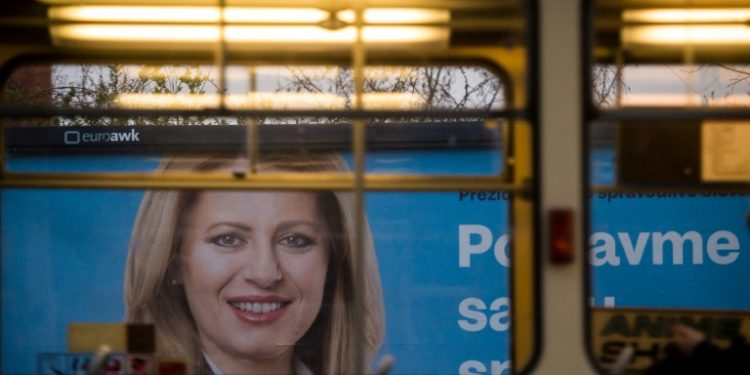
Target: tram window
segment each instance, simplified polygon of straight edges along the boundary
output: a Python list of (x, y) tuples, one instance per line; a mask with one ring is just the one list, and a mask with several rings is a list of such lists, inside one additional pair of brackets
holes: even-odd
[[(506, 131), (504, 119), (488, 121), (461, 112), (505, 109), (506, 85), (502, 74), (483, 66), (434, 65), (412, 66), (366, 66), (363, 98), (365, 109), (391, 111), (444, 110), (446, 115), (435, 117), (379, 117), (368, 120), (368, 143), (370, 151), (379, 155), (366, 165), (372, 173), (410, 173), (408, 154), (398, 150), (422, 149), (426, 159), (432, 158), (463, 159), (465, 167), (461, 172), (438, 163), (418, 173), (438, 174), (497, 175), (503, 172), (503, 135)], [(159, 146), (161, 150), (179, 150), (188, 144), (205, 150), (242, 152), (253, 139), (242, 125), (258, 124), (257, 143), (264, 149), (280, 149), (294, 143), (305, 149), (335, 148), (351, 154), (351, 120), (340, 116), (284, 116), (270, 117), (183, 115), (124, 117), (91, 116), (14, 119), (7, 123), (10, 130), (8, 146), (15, 155), (47, 149), (106, 149), (111, 153), (119, 148), (127, 153), (156, 150), (155, 138), (172, 140)], [(219, 73), (215, 67), (206, 65), (71, 64), (52, 63), (24, 65), (12, 73), (4, 88), (3, 103), (10, 105), (37, 107), (50, 106), (68, 110), (125, 109), (160, 110), (209, 110), (218, 108)], [(339, 111), (352, 108), (354, 98), (352, 73), (350, 67), (325, 65), (297, 66), (249, 66), (229, 65), (225, 71), (225, 104), (229, 109)], [(114, 172), (119, 171), (116, 159), (91, 156), (68, 172), (82, 172), (98, 163)], [(40, 172), (45, 167), (22, 158), (8, 159), (8, 170), (20, 172)], [(155, 161), (145, 160), (142, 168), (148, 169)], [(163, 126), (190, 126), (183, 129), (168, 129)], [(211, 125), (215, 128), (197, 127), (192, 125)], [(35, 140), (36, 144), (27, 144), (29, 139)], [(490, 165), (480, 159), (491, 159)]]
[[(12, 78), (5, 88), (7, 103), (75, 109), (90, 109), (122, 105), (128, 97), (148, 109), (174, 109), (177, 114), (139, 117), (61, 116), (51, 118), (11, 120), (7, 127), (6, 168), (10, 173), (63, 174), (111, 177), (112, 173), (181, 174), (188, 172), (214, 173), (240, 179), (254, 172), (272, 179), (276, 173), (319, 172), (350, 176), (356, 168), (351, 142), (351, 122), (344, 117), (274, 116), (255, 118), (179, 115), (180, 105), (216, 105), (208, 100), (216, 93), (216, 71), (209, 66), (91, 65), (31, 65), (16, 70), (14, 76), (42, 75), (43, 87), (22, 87)], [(43, 372), (80, 367), (90, 356), (73, 357), (61, 354), (69, 349), (67, 325), (76, 322), (121, 322), (134, 301), (133, 266), (126, 265), (147, 252), (158, 252), (154, 242), (166, 240), (148, 231), (172, 225), (166, 216), (151, 217), (149, 206), (168, 208), (172, 198), (193, 200), (190, 212), (208, 199), (232, 220), (206, 215), (226, 227), (225, 235), (199, 238), (219, 250), (251, 244), (246, 226), (230, 224), (247, 213), (254, 198), (302, 205), (303, 198), (336, 197), (334, 208), (316, 203), (313, 217), (330, 217), (337, 209), (347, 213), (324, 225), (302, 225), (295, 234), (278, 240), (276, 245), (312, 249), (335, 238), (351, 240), (353, 196), (351, 189), (303, 191), (293, 190), (209, 190), (123, 190), (114, 179), (101, 189), (3, 189), (2, 194), (3, 342), (3, 373)], [(373, 368), (386, 358), (395, 359), (391, 374), (451, 372), (511, 372), (511, 204), (517, 192), (508, 185), (484, 189), (461, 188), (459, 180), (454, 190), (400, 191), (396, 183), (365, 193), (364, 249), (365, 289), (364, 334)], [(407, 109), (449, 109), (456, 117), (426, 118), (377, 118), (369, 121), (364, 171), (366, 175), (433, 177), (485, 176), (499, 179), (504, 172), (506, 119), (479, 119), (463, 114), (467, 109), (494, 110), (505, 107), (503, 80), (483, 66), (436, 66), (372, 67), (369, 80), (371, 91), (404, 90), (421, 98), (434, 94), (442, 98)], [(318, 97), (332, 98), (345, 109), (351, 107), (351, 86), (349, 70), (325, 66), (230, 66), (227, 72), (229, 94), (251, 91), (300, 95), (284, 109), (304, 109)], [(247, 125), (254, 120), (258, 126), (256, 171), (249, 170)], [(189, 282), (164, 278), (158, 288), (186, 288)], [(429, 74), (441, 75), (440, 88), (424, 88)], [(115, 133), (128, 137), (111, 148), (103, 138)], [(158, 99), (170, 92), (175, 95), (161, 108)], [(332, 225), (340, 232), (311, 235)], [(353, 261), (350, 254), (327, 266)], [(327, 298), (320, 306), (335, 309)], [(397, 83), (405, 74), (411, 84)]]
[(603, 109), (638, 107), (680, 107), (693, 108), (698, 107), (725, 108), (750, 106), (748, 77), (750, 77), (750, 70), (746, 64), (629, 64), (603, 64), (595, 66), (593, 73), (593, 102)]
[[(382, 360), (395, 359), (389, 373), (518, 373), (531, 367), (538, 351), (536, 224), (536, 57), (535, 2), (518, 0), (436, 3), (402, 2), (386, 8), (346, 9), (323, 2), (291, 2), (278, 9), (256, 1), (179, 7), (165, 0), (147, 6), (96, 1), (89, 9), (75, 2), (42, 0), (1, 22), (0, 33), (32, 29), (41, 36), (32, 51), (19, 43), (9, 50), (0, 47), (0, 60), (9, 61), (0, 74), (2, 236), (1, 373), (76, 373), (84, 370), (94, 346), (76, 340), (89, 326), (68, 323), (157, 322), (159, 356), (188, 359), (194, 373), (206, 373), (211, 361), (215, 347), (236, 346), (248, 324), (292, 320), (268, 338), (241, 342), (244, 354), (291, 353), (283, 371), (322, 373), (380, 372)], [(256, 287), (216, 304), (235, 269), (241, 285)], [(153, 365), (154, 357), (115, 357), (110, 365)], [(19, 55), (20, 49), (40, 55)]]
[[(639, 374), (667, 355), (666, 345), (674, 339), (672, 328), (677, 321), (702, 329), (713, 343), (725, 347), (734, 335), (749, 336), (750, 282), (746, 270), (750, 265), (746, 252), (750, 242), (747, 218), (750, 211), (748, 148), (748, 85), (750, 56), (735, 49), (745, 41), (732, 42), (728, 32), (709, 33), (707, 28), (733, 27), (731, 18), (716, 19), (738, 10), (726, 11), (691, 2), (656, 2), (642, 9), (637, 2), (608, 3), (593, 0), (597, 25), (589, 79), (591, 112), (584, 124), (588, 138), (587, 225), (589, 315), (590, 352), (599, 371), (622, 371)], [(680, 37), (668, 45), (659, 38)], [(647, 30), (653, 32), (650, 39), (641, 38)]]
[[(220, 107), (217, 91), (223, 77), (225, 94), (224, 105), (230, 109), (287, 109), (340, 110), (354, 107), (354, 80), (351, 67), (330, 65), (232, 65), (225, 67), (223, 72), (213, 65), (169, 65), (106, 63), (98, 64), (85, 63), (74, 64), (54, 61), (47, 63), (27, 63), (12, 71), (4, 87), (3, 104), (38, 107), (51, 106), (69, 109), (113, 108), (128, 109), (208, 109)], [(500, 77), (497, 71), (480, 65), (371, 65), (364, 68), (363, 107), (370, 110), (413, 110), (438, 109), (457, 111), (455, 118), (411, 118), (410, 121), (454, 121), (468, 118), (459, 111), (474, 110), (497, 110), (506, 107), (505, 77)], [(87, 125), (127, 125), (136, 121), (151, 125), (207, 125), (232, 124), (243, 119), (185, 118), (175, 116), (165, 118), (121, 119), (117, 122), (109, 118), (56, 118), (53, 123), (60, 126)], [(345, 118), (311, 117), (285, 119), (263, 118), (260, 123), (335, 123), (342, 122)], [(394, 122), (399, 119), (384, 117), (380, 121)], [(19, 119), (10, 125), (25, 125)]]

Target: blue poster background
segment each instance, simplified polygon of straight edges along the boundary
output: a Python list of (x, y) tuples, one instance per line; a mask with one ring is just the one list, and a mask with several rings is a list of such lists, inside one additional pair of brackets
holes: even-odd
[[(508, 270), (496, 261), (491, 250), (473, 257), (471, 267), (459, 268), (459, 242), (458, 229), (460, 225), (480, 225), (490, 229), (494, 241), (508, 231), (507, 202), (460, 199), (460, 192), (419, 193), (411, 192), (369, 192), (365, 202), (380, 267), (386, 310), (386, 333), (380, 356), (391, 355), (396, 359), (392, 374), (459, 373), (460, 366), (469, 360), (482, 362), (489, 369), (491, 361), (507, 362), (510, 356), (509, 331), (494, 331), (489, 324), (475, 332), (464, 331), (458, 324), (460, 319), (477, 322), (460, 314), (459, 305), (467, 298), (477, 298), (489, 307), (495, 299), (509, 297)], [(2, 195), (2, 374), (34, 374), (38, 353), (66, 351), (66, 324), (70, 322), (117, 322), (123, 320), (122, 282), (130, 232), (143, 191), (88, 190), (4, 189)], [(499, 172), (501, 156), (495, 151), (459, 151), (375, 152), (367, 158), (367, 170), (386, 173), (485, 174)], [(9, 169), (14, 171), (81, 172), (149, 171), (155, 168), (159, 158), (34, 157), (11, 159)]]
[[(662, 194), (623, 195), (596, 193), (589, 199), (591, 210), (590, 224), (592, 234), (607, 234), (615, 240), (615, 251), (621, 262), (616, 266), (608, 263), (593, 267), (592, 276), (593, 300), (595, 305), (604, 307), (606, 299), (618, 307), (638, 307), (737, 310), (750, 310), (750, 229), (747, 218), (750, 213), (750, 192), (743, 194)], [(665, 233), (674, 232), (682, 236), (693, 231), (693, 237), (701, 239), (702, 263), (697, 265), (693, 258), (694, 244), (690, 240), (683, 243), (683, 264), (674, 264), (671, 243), (664, 245), (663, 265), (653, 261), (654, 233)], [(594, 184), (609, 185), (615, 182), (615, 152), (610, 149), (596, 149), (592, 155), (592, 180)], [(718, 232), (732, 234), (738, 242), (731, 252), (739, 255), (730, 264), (719, 264), (711, 260), (707, 253), (709, 238)], [(639, 236), (645, 239), (642, 258), (637, 263), (628, 261), (620, 237), (627, 237), (631, 246), (636, 245)], [(590, 247), (605, 246), (603, 241), (591, 241)], [(730, 245), (726, 240), (719, 244)]]

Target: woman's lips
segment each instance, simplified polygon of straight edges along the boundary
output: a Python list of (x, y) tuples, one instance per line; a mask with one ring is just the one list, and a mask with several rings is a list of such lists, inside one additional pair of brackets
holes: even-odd
[(251, 296), (247, 297), (239, 297), (226, 299), (232, 311), (241, 321), (254, 324), (270, 323), (278, 319), (287, 311), (287, 306), (292, 302), (286, 299), (274, 296)]

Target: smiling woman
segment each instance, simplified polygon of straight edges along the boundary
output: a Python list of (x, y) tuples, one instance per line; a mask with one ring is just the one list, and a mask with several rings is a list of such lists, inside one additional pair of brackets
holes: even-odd
[[(383, 338), (383, 306), (379, 275), (369, 230), (365, 231), (363, 252), (366, 271), (363, 295), (363, 316), (354, 316), (352, 278), (353, 219), (351, 194), (344, 192), (282, 192), (186, 191), (151, 191), (145, 195), (134, 227), (126, 269), (125, 296), (128, 322), (154, 323), (157, 334), (157, 349), (159, 357), (178, 357), (187, 360), (192, 373), (237, 374), (322, 374), (361, 373), (354, 363), (359, 344), (354, 342), (355, 329), (361, 329), (368, 367)], [(337, 155), (328, 153), (310, 154), (271, 153), (261, 157), (260, 169), (268, 171), (344, 171), (347, 167)], [(240, 159), (205, 158), (198, 160), (168, 159), (161, 164), (162, 171), (231, 171), (247, 162)]]

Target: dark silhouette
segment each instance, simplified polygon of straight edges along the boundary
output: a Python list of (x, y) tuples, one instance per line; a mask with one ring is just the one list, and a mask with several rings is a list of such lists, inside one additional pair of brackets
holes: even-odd
[(702, 374), (741, 374), (745, 375), (750, 374), (750, 347), (744, 337), (738, 336), (732, 339), (730, 346), (726, 348), (721, 348), (708, 341), (704, 333), (690, 326), (679, 324), (674, 327), (674, 342), (666, 347), (666, 356), (645, 371), (645, 375), (656, 375), (679, 374), (683, 375)]

